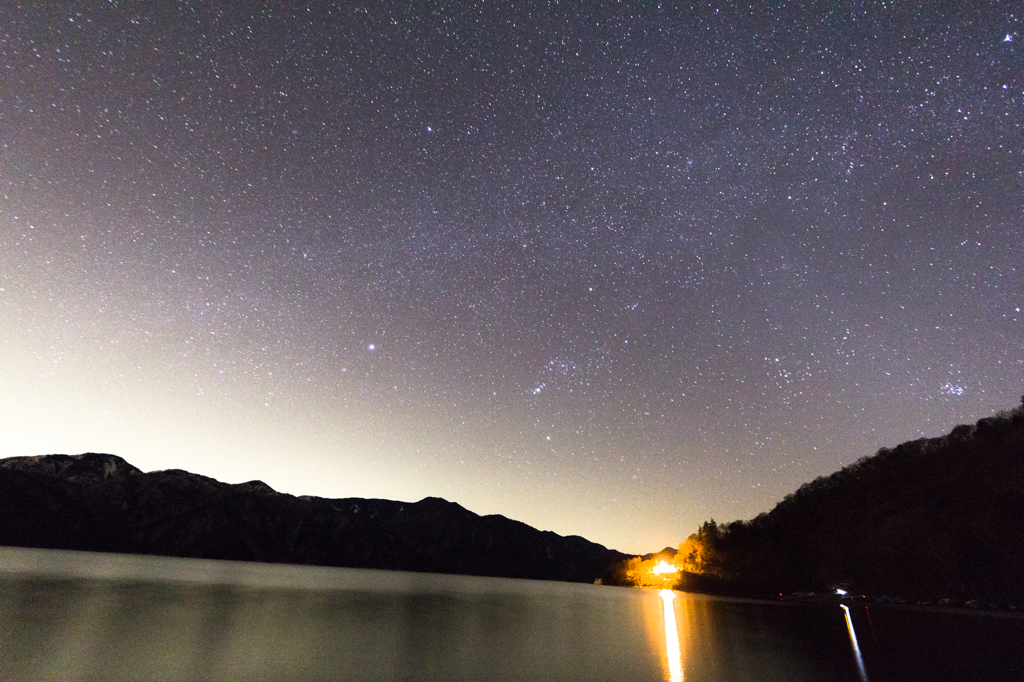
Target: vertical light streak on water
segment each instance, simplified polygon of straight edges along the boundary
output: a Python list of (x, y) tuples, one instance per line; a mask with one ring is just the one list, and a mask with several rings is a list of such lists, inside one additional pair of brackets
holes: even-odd
[(864, 666), (858, 642), (852, 622), (849, 609), (846, 605), (840, 605), (844, 612), (846, 622), (857, 664), (860, 678), (863, 682), (868, 682), (868, 680)]
[(683, 682), (684, 677), (678, 631), (676, 623), (674, 603), (675, 596), (673, 591), (665, 589), (660, 592), (664, 607), (664, 622), (666, 646), (666, 656), (669, 675), (668, 682)]

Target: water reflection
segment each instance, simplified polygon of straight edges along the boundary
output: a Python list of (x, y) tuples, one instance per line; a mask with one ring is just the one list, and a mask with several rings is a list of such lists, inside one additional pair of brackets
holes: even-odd
[(851, 643), (855, 656), (858, 668), (859, 675), (862, 682), (868, 682), (868, 680), (864, 666), (862, 657), (857, 638), (851, 618), (849, 608), (845, 605), (840, 605), (844, 612), (846, 622)]
[(675, 612), (675, 593), (671, 590), (665, 589), (660, 592), (663, 603), (665, 640), (666, 644), (666, 661), (669, 674), (668, 678), (669, 682), (682, 682), (684, 678), (680, 640), (676, 623)]
[[(725, 680), (866, 682), (865, 665), (874, 679), (949, 681), (968, 679), (1024, 681), (1024, 617), (1010, 614), (1001, 617), (890, 608), (857, 615), (865, 645), (861, 649), (848, 611), (846, 638), (832, 605), (794, 604), (588, 585), (376, 571), (89, 554), (0, 547), (0, 680), (31, 679), (175, 680), (180, 679), (369, 679), (382, 680), (435, 679), (683, 680), (701, 682)], [(848, 665), (852, 645), (858, 666)]]
[(654, 593), (589, 585), (348, 569), (250, 564), (153, 557), (111, 556), (0, 548), (0, 679), (91, 679), (116, 680), (234, 679), (257, 680), (304, 679), (388, 680), (433, 679), (514, 680), (522, 679), (615, 680), (661, 679), (664, 675), (663, 658), (643, 631), (647, 602), (660, 610), (661, 602)]

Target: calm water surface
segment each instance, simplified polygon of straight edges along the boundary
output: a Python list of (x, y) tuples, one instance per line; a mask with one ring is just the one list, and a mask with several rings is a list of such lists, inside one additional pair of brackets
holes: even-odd
[(1024, 680), (1024, 618), (904, 609), (801, 605), (573, 584), (347, 569), (337, 569), (0, 548), (0, 680), (236, 679), (441, 680), (838, 680)]

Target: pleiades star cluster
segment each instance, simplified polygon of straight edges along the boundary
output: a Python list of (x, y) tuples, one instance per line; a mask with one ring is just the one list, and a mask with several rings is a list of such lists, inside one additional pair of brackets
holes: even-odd
[(234, 482), (259, 478), (285, 493), (417, 500), (429, 494), (634, 553), (677, 544), (706, 519), (752, 518), (806, 482), (901, 441), (932, 435), (1019, 404), (1024, 382), (1024, 33), (1020, 3), (800, 2), (781, 3), (527, 2), (264, 3), (114, 2), (0, 4), (0, 456), (100, 451), (116, 453), (143, 469), (182, 468)]

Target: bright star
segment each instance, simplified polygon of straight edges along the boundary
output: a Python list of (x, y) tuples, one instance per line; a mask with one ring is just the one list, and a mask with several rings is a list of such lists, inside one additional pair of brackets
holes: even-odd
[(1003, 42), (1012, 42), (1013, 38), (1012, 39), (1012, 34), (1007, 34), (1005, 37)]

